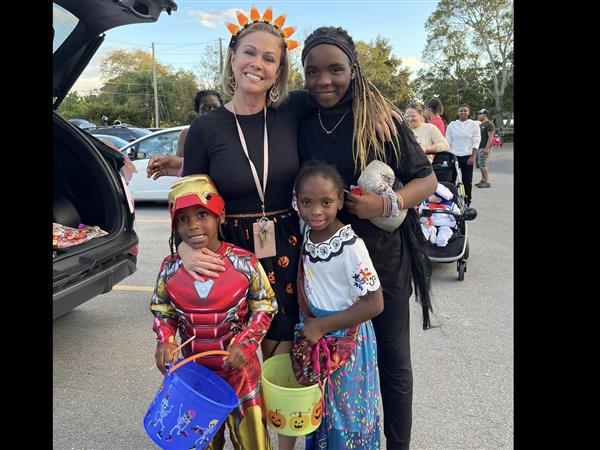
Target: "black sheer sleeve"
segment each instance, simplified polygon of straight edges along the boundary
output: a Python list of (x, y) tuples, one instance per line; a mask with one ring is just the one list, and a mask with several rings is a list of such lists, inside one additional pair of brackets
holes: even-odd
[(184, 166), (182, 176), (186, 176), (194, 174), (208, 173), (209, 166), (208, 157), (208, 148), (205, 140), (206, 128), (204, 125), (206, 121), (201, 119), (203, 118), (198, 116), (192, 123), (189, 129), (184, 148)]

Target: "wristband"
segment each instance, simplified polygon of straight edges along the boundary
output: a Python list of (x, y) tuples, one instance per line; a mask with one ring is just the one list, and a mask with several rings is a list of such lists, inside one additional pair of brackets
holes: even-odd
[(398, 207), (400, 210), (405, 209), (404, 206), (404, 200), (401, 194), (397, 192), (396, 191), (396, 195), (398, 206)]
[(178, 346), (179, 345), (176, 340), (174, 335), (170, 335), (166, 341), (162, 342), (162, 341), (159, 337), (157, 340), (157, 344), (169, 344)]

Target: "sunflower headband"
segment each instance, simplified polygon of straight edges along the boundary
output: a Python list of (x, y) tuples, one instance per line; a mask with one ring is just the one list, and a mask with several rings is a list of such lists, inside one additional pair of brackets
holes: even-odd
[(252, 6), (250, 12), (250, 19), (242, 12), (238, 10), (236, 13), (239, 24), (241, 28), (234, 24), (226, 22), (226, 27), (232, 35), (231, 40), (229, 44), (229, 48), (233, 48), (236, 44), (237, 38), (243, 30), (256, 23), (265, 23), (279, 30), (282, 34), (288, 51), (292, 50), (300, 45), (298, 41), (286, 39), (296, 31), (296, 26), (282, 28), (286, 18), (286, 14), (282, 14), (272, 22), (272, 8), (268, 7), (263, 14), (261, 19), (258, 9), (254, 6)]

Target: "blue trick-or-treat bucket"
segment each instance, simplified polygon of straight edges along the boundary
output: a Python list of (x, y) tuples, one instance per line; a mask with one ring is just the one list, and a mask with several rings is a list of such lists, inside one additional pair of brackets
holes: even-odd
[(221, 351), (211, 351), (198, 354), (178, 362), (168, 371), (143, 420), (145, 430), (151, 439), (162, 449), (186, 450), (191, 449), (205, 449), (231, 412), (239, 403), (238, 397), (228, 383), (208, 369), (196, 363), (186, 364), (196, 358), (210, 354), (229, 354)]

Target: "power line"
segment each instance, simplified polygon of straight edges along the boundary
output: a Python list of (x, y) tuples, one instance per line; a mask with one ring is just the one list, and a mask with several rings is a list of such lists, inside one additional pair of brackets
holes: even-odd
[(110, 39), (105, 39), (105, 41), (110, 42), (118, 43), (135, 46), (142, 47), (146, 47), (151, 48), (151, 46), (150, 45), (146, 45), (134, 43), (130, 43), (121, 41), (118, 41)]
[(173, 53), (161, 51), (156, 53), (159, 53), (161, 56), (166, 55), (199, 55), (199, 53), (198, 52), (190, 53), (176, 53), (178, 52)]
[(165, 45), (169, 45), (181, 47), (190, 46), (201, 45), (205, 45), (211, 43), (216, 43), (216, 40), (212, 39), (214, 40), (195, 43), (184, 43), (186, 44), (178, 43), (169, 43), (159, 42), (155, 42), (155, 44)]

